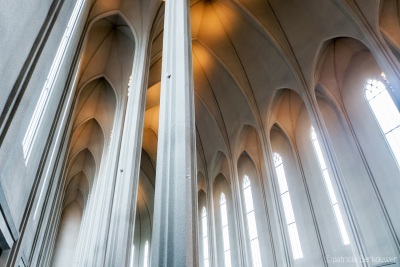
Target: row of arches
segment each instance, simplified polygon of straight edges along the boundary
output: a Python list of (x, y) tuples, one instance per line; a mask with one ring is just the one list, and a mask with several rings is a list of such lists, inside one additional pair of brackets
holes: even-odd
[[(324, 265), (324, 255), (355, 255), (364, 251), (372, 251), (390, 256), (396, 253), (398, 224), (394, 223), (397, 199), (391, 190), (398, 183), (394, 177), (399, 173), (387, 140), (383, 138), (371, 112), (371, 108), (365, 100), (365, 83), (370, 90), (378, 82), (388, 84), (382, 78), (381, 71), (369, 50), (362, 43), (349, 38), (336, 38), (326, 48), (317, 67), (316, 82), (309, 99), (305, 90), (295, 89), (270, 90), (267, 97), (260, 98), (258, 112), (248, 107), (246, 101), (238, 81), (229, 81), (235, 75), (224, 68), (226, 77), (211, 77), (212, 69), (207, 69), (208, 57), (214, 53), (200, 39), (193, 42), (194, 68), (196, 73), (202, 73), (208, 84), (196, 83), (196, 109), (199, 125), (210, 123), (210, 119), (202, 114), (216, 114), (216, 128), (229, 128), (220, 135), (201, 137), (198, 129), (197, 136), (204, 147), (198, 146), (199, 213), (200, 255), (204, 265), (230, 266), (242, 263), (256, 266), (285, 263), (297, 266)], [(108, 184), (105, 180), (115, 166), (105, 169), (103, 162), (114, 155), (120, 136), (113, 135), (120, 132), (135, 47), (134, 39), (125, 20), (119, 14), (112, 14), (93, 23), (89, 29), (80, 67), (75, 108), (67, 159), (67, 168), (63, 176), (65, 180), (60, 222), (53, 254), (53, 265), (69, 264), (76, 254), (76, 245), (87, 231), (81, 225), (90, 225), (91, 215), (112, 198), (95, 191), (97, 183)], [(157, 153), (157, 143), (160, 83), (154, 82), (148, 88), (145, 112), (141, 167), (131, 259), (131, 265), (147, 266), (149, 260), (155, 180), (154, 166)], [(251, 114), (262, 112), (262, 126), (256, 126), (257, 118), (252, 118), (240, 132), (231, 148), (230, 140), (242, 122), (246, 121)], [(391, 233), (381, 236), (369, 235), (375, 227)], [(244, 110), (235, 109), (230, 103), (231, 98), (243, 104)], [(357, 189), (367, 181), (365, 196), (357, 195)], [(94, 245), (84, 243), (82, 253), (94, 251)], [(150, 73), (149, 84), (158, 78), (159, 69)], [(156, 52), (153, 59), (155, 68), (160, 67), (160, 56)], [(393, 242), (379, 248), (373, 243), (377, 240)], [(226, 87), (235, 87), (235, 94), (223, 95)], [(97, 199), (96, 206), (89, 206), (92, 192)], [(229, 99), (217, 104), (215, 94)], [(235, 115), (229, 115), (230, 121), (226, 120), (226, 110), (235, 110)], [(374, 178), (384, 174), (392, 177), (380, 181)], [(372, 195), (372, 205), (366, 209), (367, 197)], [(162, 36), (160, 31), (153, 44), (159, 44)], [(383, 156), (375, 163), (376, 150)], [(377, 214), (383, 215), (374, 223), (370, 223)], [(392, 162), (383, 169), (379, 162)], [(216, 92), (211, 89), (216, 83), (221, 91)], [(371, 138), (379, 141), (369, 145)], [(334, 232), (330, 226), (337, 224), (337, 228)], [(229, 108), (221, 112), (222, 106)], [(371, 127), (372, 131), (365, 133)]]
[[(91, 237), (93, 231), (90, 226), (96, 218), (92, 216), (102, 207), (102, 203), (110, 202), (109, 196), (104, 193), (103, 185), (112, 182), (108, 178), (112, 169), (107, 162), (116, 152), (114, 148), (118, 143), (125, 107), (135, 48), (135, 42), (131, 27), (120, 12), (108, 12), (108, 8), (98, 1), (89, 14), (89, 26), (86, 35), (78, 69), (73, 118), (70, 127), (71, 131), (68, 150), (66, 155), (67, 166), (63, 174), (64, 180), (64, 186), (60, 194), (64, 199), (60, 208), (60, 219), (54, 223), (56, 238), (53, 248), (50, 266), (70, 266), (78, 262), (81, 255), (93, 253), (96, 247), (92, 242), (88, 243), (90, 238), (95, 242), (101, 239), (100, 235)], [(105, 225), (95, 224), (100, 228)], [(138, 207), (144, 205), (139, 202)]]
[[(208, 177), (199, 172), (199, 241), (200, 265), (209, 266), (210, 254), (214, 254), (213, 264), (220, 266), (237, 266), (242, 259), (253, 266), (268, 266), (285, 262), (294, 266), (325, 266), (327, 255), (341, 255), (345, 257), (358, 257), (362, 253), (387, 257), (396, 257), (399, 252), (397, 244), (399, 231), (396, 219), (398, 198), (389, 187), (395, 187), (399, 184), (398, 145), (398, 119), (399, 113), (389, 92), (391, 88), (389, 83), (371, 54), (365, 46), (352, 39), (343, 38), (334, 40), (326, 49), (319, 67), (313, 103), (311, 104), (295, 91), (287, 89), (279, 90), (275, 95), (267, 122), (267, 152), (262, 153), (261, 139), (264, 133), (246, 125), (245, 130), (253, 133), (252, 146), (247, 139), (248, 134), (239, 138), (239, 152), (244, 150), (233, 168), (228, 156), (218, 152), (213, 165), (206, 170), (200, 163), (201, 172), (208, 171)], [(252, 209), (248, 207), (245, 184), (257, 189), (253, 193), (256, 227), (248, 228), (251, 219), (247, 218)], [(229, 249), (235, 251), (228, 260), (224, 256), (227, 239), (230, 244)], [(228, 206), (228, 223), (223, 222), (222, 204)], [(258, 251), (252, 241), (259, 237), (259, 245), (262, 265), (258, 261)], [(271, 229), (271, 235), (262, 232), (255, 234), (254, 229)], [(385, 98), (376, 101), (385, 104), (375, 104), (370, 101), (379, 95)], [(243, 158), (247, 159), (254, 168), (243, 167)], [(230, 234), (228, 239), (223, 232), (227, 224)], [(310, 105), (317, 106), (317, 115), (311, 110)], [(343, 62), (344, 57), (349, 58), (346, 65), (337, 65)], [(264, 213), (263, 217), (257, 217), (257, 205), (260, 212)], [(391, 132), (393, 137), (386, 137), (386, 132)], [(273, 171), (268, 173), (268, 161)], [(259, 151), (248, 152), (258, 146)], [(322, 118), (322, 126), (316, 123)], [(227, 201), (221, 202), (222, 195)], [(206, 228), (204, 219), (208, 220)], [(385, 132), (385, 127), (391, 128)], [(283, 238), (280, 243), (279, 236)]]

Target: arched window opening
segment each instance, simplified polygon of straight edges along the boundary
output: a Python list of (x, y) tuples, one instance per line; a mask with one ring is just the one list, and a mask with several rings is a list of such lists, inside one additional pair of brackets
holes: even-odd
[[(384, 83), (378, 80), (374, 79), (368, 79), (365, 84), (365, 96), (368, 103), (376, 119), (397, 162), (398, 166), (400, 166), (400, 114)], [(384, 74), (382, 72), (382, 76), (384, 80), (386, 79)]]
[(249, 178), (246, 174), (243, 179), (243, 187), (245, 204), (246, 208), (247, 220), (248, 231), (250, 240), (252, 256), (253, 264), (255, 266), (262, 266), (260, 253), (258, 235), (255, 215), (252, 194), (251, 187)]
[(321, 172), (322, 172), (325, 184), (333, 210), (339, 230), (341, 237), (343, 245), (349, 245), (350, 243), (346, 228), (343, 219), (341, 211), (339, 206), (337, 200), (329, 174), (327, 167), (324, 160), (321, 148), (319, 144), (317, 136), (313, 127), (311, 127), (311, 139), (313, 144), (314, 150), (318, 160)]
[(68, 23), (60, 44), (57, 51), (46, 80), (38, 101), (29, 124), (22, 143), (24, 159), (25, 159), (25, 164), (27, 164), (32, 150), (33, 144), (36, 138), (41, 121), (45, 110), (53, 87), (60, 69), (60, 66), (64, 58), (72, 35), (75, 28), (84, 3), (84, 0), (80, 0), (76, 2), (76, 3), (70, 19)]
[(209, 266), (209, 262), (208, 245), (208, 237), (207, 218), (207, 212), (205, 207), (203, 205), (202, 212), (202, 228), (203, 246), (203, 251), (204, 259), (203, 257), (204, 262), (204, 266), (207, 267)]
[(134, 263), (134, 258), (135, 246), (136, 245), (132, 244), (131, 252), (130, 267), (133, 267)]
[(274, 163), (277, 175), (283, 207), (285, 215), (291, 245), (293, 256), (295, 260), (303, 257), (303, 255), (298, 233), (297, 227), (294, 214), (290, 196), (289, 189), (287, 184), (286, 177), (281, 156), (277, 153), (273, 154), (274, 159)]
[(225, 267), (231, 267), (230, 243), (229, 238), (229, 231), (228, 224), (227, 211), (226, 198), (224, 193), (221, 193), (220, 198), (221, 219), (222, 230), (223, 238), (224, 258), (225, 263)]
[(149, 243), (146, 239), (144, 253), (144, 260), (143, 267), (148, 267), (149, 255)]

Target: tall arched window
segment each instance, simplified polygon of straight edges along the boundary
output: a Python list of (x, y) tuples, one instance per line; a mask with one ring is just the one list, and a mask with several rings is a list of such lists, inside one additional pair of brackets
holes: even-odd
[(281, 156), (277, 153), (273, 154), (274, 159), (274, 163), (278, 180), (282, 202), (286, 220), (292, 251), (294, 260), (295, 259), (303, 258), (303, 255), (298, 233), (297, 227), (293, 210), (290, 195), (282, 160)]
[(144, 253), (144, 258), (143, 267), (148, 267), (149, 255), (149, 243), (146, 239)]
[(326, 164), (318, 141), (317, 136), (313, 127), (311, 127), (311, 138), (314, 148), (319, 164), (320, 168), (322, 172), (325, 184), (333, 210), (339, 230), (341, 237), (343, 245), (347, 245), (350, 244), (349, 238), (345, 226), (339, 205), (338, 204), (337, 200), (332, 184)]
[(60, 66), (64, 58), (71, 39), (71, 35), (72, 35), (77, 24), (80, 13), (81, 13), (84, 2), (84, 0), (77, 0), (73, 11), (57, 51), (46, 80), (38, 101), (32, 116), (26, 132), (22, 143), (24, 159), (25, 159), (25, 164), (27, 164), (32, 150), (33, 144), (37, 136), (38, 132), (39, 126), (44, 115), (47, 104), (58, 74), (60, 70)]
[(252, 259), (254, 266), (262, 266), (259, 245), (259, 244), (256, 221), (255, 217), (253, 201), (251, 187), (249, 178), (246, 174), (243, 179), (243, 187), (245, 204), (246, 208), (247, 220), (248, 231), (251, 245)]
[(221, 193), (220, 198), (221, 219), (221, 220), (223, 239), (224, 257), (225, 267), (230, 267), (231, 265), (230, 244), (229, 237), (229, 233), (228, 222), (227, 213), (226, 198), (224, 193)]
[[(394, 156), (399, 166), (400, 166), (400, 114), (387, 90), (385, 86), (382, 82), (375, 79), (368, 79), (365, 84), (365, 96), (368, 103), (381, 129), (384, 134)], [(384, 73), (382, 75), (385, 80)]]
[(204, 262), (204, 266), (207, 267), (209, 266), (209, 262), (208, 245), (208, 237), (207, 218), (207, 212), (205, 207), (203, 205), (202, 212), (202, 228), (203, 246), (203, 251), (204, 259), (203, 257)]

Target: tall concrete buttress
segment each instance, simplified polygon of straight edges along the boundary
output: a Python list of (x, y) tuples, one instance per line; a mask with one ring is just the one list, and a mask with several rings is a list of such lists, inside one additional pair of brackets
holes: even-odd
[(197, 184), (196, 169), (194, 99), (192, 60), (192, 53), (189, 4), (189, 0), (166, 0), (165, 14), (161, 87), (158, 149), (157, 158), (154, 219), (151, 248), (151, 266), (197, 266), (197, 211), (196, 188)]

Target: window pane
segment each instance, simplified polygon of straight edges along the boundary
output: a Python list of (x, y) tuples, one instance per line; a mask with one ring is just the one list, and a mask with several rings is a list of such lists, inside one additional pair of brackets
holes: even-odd
[(245, 189), (244, 190), (245, 203), (246, 207), (246, 211), (249, 212), (253, 210), (254, 210), (252, 196), (251, 188), (250, 186)]
[(148, 259), (149, 247), (149, 243), (147, 240), (145, 244), (144, 257), (144, 261), (143, 266), (146, 267), (148, 266)]
[(225, 251), (230, 249), (229, 234), (229, 230), (227, 226), (226, 225), (223, 229), (223, 241), (224, 249)]
[(324, 159), (320, 146), (318, 140), (314, 140), (316, 141), (313, 141), (313, 143), (318, 160), (319, 163), (322, 170), (326, 169), (326, 165)]
[(288, 226), (288, 230), (292, 248), (293, 254), (294, 259), (298, 259), (303, 257), (303, 255), (299, 238), (298, 234), (297, 227), (296, 223), (294, 223)]
[(282, 201), (284, 209), (287, 225), (288, 224), (295, 222), (295, 219), (292, 206), (289, 192), (285, 192), (287, 193), (282, 194)]
[(231, 257), (229, 249), (228, 251), (225, 251), (225, 267), (231, 267)]
[(252, 239), (251, 244), (252, 255), (253, 265), (255, 267), (260, 267), (262, 266), (260, 252), (258, 238), (257, 238), (253, 240)]
[(323, 171), (323, 174), (326, 187), (330, 198), (331, 202), (332, 205), (337, 203), (337, 201), (336, 197), (330, 177), (327, 169)]
[(247, 217), (249, 233), (250, 240), (251, 240), (258, 237), (256, 223), (254, 211), (253, 211), (249, 213), (248, 212)]
[(273, 153), (275, 167), (278, 167), (281, 163), (282, 165), (282, 160), (281, 156), (277, 153)]
[(227, 203), (221, 205), (221, 222), (222, 226), (226, 226), (228, 224), (227, 219), (227, 215), (226, 204)]
[(204, 237), (208, 236), (207, 229), (207, 217), (208, 216), (202, 218), (202, 233), (203, 237)]
[(285, 172), (283, 166), (283, 164), (282, 164), (277, 167), (276, 168), (277, 175), (278, 177), (278, 181), (280, 189), (280, 192), (281, 194), (289, 190), (288, 189), (288, 188), (286, 180)]
[(249, 185), (250, 187), (250, 181), (248, 176), (246, 174), (243, 179), (243, 187), (244, 189), (248, 187)]
[(22, 143), (23, 150), (25, 162), (26, 165), (29, 159), (32, 148), (38, 132), (39, 126), (48, 102), (50, 95), (51, 89), (53, 88), (55, 80), (58, 74), (59, 69), (65, 55), (69, 42), (69, 37), (71, 34), (77, 21), (78, 17), (83, 5), (83, 0), (76, 1), (76, 3), (66, 28), (52, 64), (41, 93), (39, 100), (36, 105)]
[(400, 122), (400, 113), (396, 107), (389, 93), (386, 89), (385, 84), (375, 79), (373, 80), (368, 80), (365, 85), (365, 94), (366, 98), (375, 117), (382, 131), (385, 135), (387, 142), (393, 153), (396, 161), (400, 166), (400, 132), (399, 128)]
[[(323, 164), (320, 164), (325, 184), (329, 197), (334, 213), (342, 239), (344, 245), (345, 245), (349, 244), (349, 240), (347, 234), (346, 229), (344, 225), (343, 219), (337, 203), (337, 199), (335, 194), (329, 173), (325, 166), (323, 170), (322, 165)], [(322, 154), (320, 148), (318, 140), (313, 135), (313, 128), (311, 128), (311, 138), (314, 138), (313, 140), (313, 144), (319, 161), (322, 160), (323, 162), (323, 158), (318, 158), (323, 155)], [(321, 152), (317, 152), (318, 150)], [(321, 156), (317, 154), (320, 153), (320, 155)]]
[(206, 237), (204, 238), (203, 239), (203, 251), (204, 259), (208, 259), (209, 258), (208, 253), (208, 238)]
[(339, 204), (336, 204), (333, 206), (334, 210), (336, 219), (338, 224), (342, 239), (343, 244), (346, 245), (350, 244), (349, 238), (345, 227), (344, 223), (339, 206), (337, 205)]
[(386, 134), (386, 136), (387, 140), (398, 163), (400, 163), (400, 126), (392, 131)]

